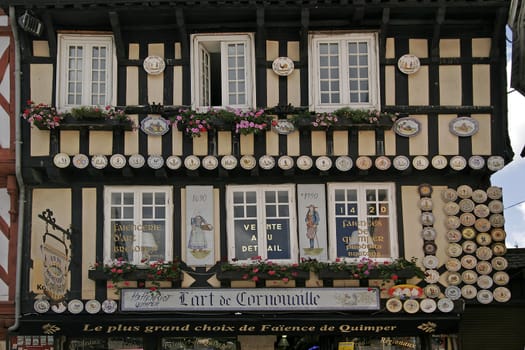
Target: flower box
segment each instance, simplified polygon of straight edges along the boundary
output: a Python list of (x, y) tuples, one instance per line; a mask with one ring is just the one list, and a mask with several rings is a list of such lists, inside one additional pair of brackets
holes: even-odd
[[(155, 278), (151, 278), (151, 273), (146, 269), (137, 269), (137, 270), (123, 274), (121, 280), (126, 281), (148, 281), (155, 280)], [(113, 275), (104, 271), (100, 270), (88, 270), (88, 278), (95, 281), (107, 281), (113, 279)], [(177, 281), (181, 279), (180, 273), (177, 278), (170, 278), (170, 281)]]
[[(352, 273), (348, 271), (343, 270), (335, 271), (328, 268), (320, 269), (318, 273), (319, 279), (336, 279), (340, 280), (345, 279), (355, 279), (359, 280), (364, 279), (388, 279), (388, 277), (381, 271), (377, 269), (371, 270), (369, 274), (365, 277), (361, 272), (358, 277), (354, 277)], [(411, 278), (416, 276), (413, 269), (403, 269), (395, 272), (395, 273), (399, 279), (406, 279)]]
[[(219, 270), (216, 275), (216, 278), (221, 281), (244, 280), (252, 280), (252, 277), (248, 276), (248, 271), (235, 271), (231, 270), (227, 271), (223, 271)], [(290, 272), (290, 276), (285, 278), (287, 278), (290, 280), (305, 280), (309, 279), (310, 275), (309, 271), (291, 269)], [(281, 276), (277, 276), (266, 273), (256, 273), (258, 280), (281, 280), (284, 278)]]
[(133, 124), (131, 120), (127, 119), (78, 119), (71, 116), (65, 116), (58, 128), (61, 130), (78, 130), (83, 129), (94, 130), (98, 131), (107, 130), (120, 129), (129, 131), (133, 129)]

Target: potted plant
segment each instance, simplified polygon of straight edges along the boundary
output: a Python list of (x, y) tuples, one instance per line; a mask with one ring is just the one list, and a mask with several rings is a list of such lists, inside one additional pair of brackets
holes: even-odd
[(22, 117), (33, 126), (39, 128), (37, 129), (46, 130), (54, 129), (59, 127), (63, 119), (63, 115), (57, 111), (55, 107), (42, 103), (37, 104), (30, 100), (27, 103), (27, 108), (23, 112)]
[(396, 114), (374, 110), (356, 109), (345, 107), (331, 112), (311, 113), (307, 112), (298, 114), (290, 119), (294, 124), (303, 129), (321, 130), (340, 129), (347, 129), (351, 127), (356, 127), (360, 129), (392, 128), (393, 122), (398, 118)]
[(134, 121), (122, 110), (108, 105), (102, 108), (97, 106), (81, 106), (72, 108), (69, 113), (65, 114), (64, 122), (62, 126), (63, 129), (76, 129), (80, 127), (88, 127), (89, 129), (100, 130), (110, 130), (116, 127), (121, 127), (127, 130), (134, 128)]

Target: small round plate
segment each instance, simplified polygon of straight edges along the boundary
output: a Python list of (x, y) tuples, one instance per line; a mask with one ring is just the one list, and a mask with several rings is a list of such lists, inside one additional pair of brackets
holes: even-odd
[(472, 270), (466, 270), (462, 272), (461, 276), (462, 280), (465, 284), (469, 284), (471, 285), (477, 282), (478, 277), (476, 272)]
[(338, 156), (340, 157), (336, 158), (335, 163), (336, 168), (340, 171), (349, 171), (353, 166), (353, 162), (351, 158), (347, 156)]
[(491, 213), (502, 213), (504, 209), (504, 207), (502, 201), (498, 200), (493, 200), (488, 203), (488, 207)]
[(473, 269), (476, 267), (477, 263), (477, 258), (472, 255), (468, 254), (463, 256), (462, 256), (460, 262), (461, 260), (461, 266), (462, 266), (466, 269)]
[(39, 313), (44, 313), (48, 312), (50, 308), (50, 304), (47, 300), (43, 299), (39, 299), (34, 302), (34, 310)]
[(311, 157), (309, 156), (303, 155), (296, 159), (297, 166), (299, 169), (305, 171), (311, 169), (313, 165), (313, 161)]
[(160, 155), (149, 155), (147, 159), (147, 163), (150, 168), (156, 170), (157, 170), (163, 167), (164, 163), (164, 160), (162, 156)]
[(468, 299), (472, 299), (476, 298), (477, 294), (477, 289), (474, 285), (468, 284), (466, 285), (464, 285), (461, 289), (461, 294), (463, 298)]
[(447, 202), (444, 206), (444, 212), (448, 215), (455, 215), (459, 213), (460, 209), (460, 205), (452, 201), (449, 202)]
[(509, 301), (511, 297), (511, 293), (509, 289), (505, 287), (498, 287), (493, 290), (494, 299), (499, 302), (507, 302)]
[(462, 266), (460, 260), (456, 258), (449, 258), (445, 264), (446, 269), (451, 272), (456, 272), (460, 270)]
[(467, 213), (469, 213), (473, 211), (475, 207), (475, 204), (471, 199), (465, 198), (461, 200), (460, 199), (459, 206), (461, 211)]
[(282, 155), (284, 156), (279, 157), (277, 163), (280, 169), (285, 170), (289, 170), (294, 167), (294, 162), (293, 158), (287, 155)]
[(326, 156), (319, 156), (315, 161), (315, 165), (318, 170), (324, 171), (328, 171), (332, 166), (332, 159)]
[(492, 250), (488, 247), (486, 246), (482, 246), (476, 249), (476, 257), (480, 260), (489, 260), (492, 258), (493, 254)]
[(458, 171), (464, 170), (467, 164), (467, 163), (466, 159), (462, 156), (456, 155), (450, 159), (450, 166), (453, 170)]
[(276, 164), (275, 158), (273, 156), (269, 155), (264, 155), (260, 158), (259, 159), (259, 165), (262, 169), (266, 170), (270, 170), (274, 168)]
[(89, 164), (89, 158), (84, 154), (76, 154), (73, 158), (72, 162), (74, 166), (75, 167), (79, 169), (83, 169), (87, 167)]
[(488, 304), (492, 302), (494, 298), (492, 292), (488, 290), (484, 289), (478, 292), (477, 297), (478, 302), (482, 304)]
[(94, 314), (98, 313), (101, 309), (101, 303), (97, 300), (94, 299), (87, 301), (85, 305), (85, 310), (90, 314)]
[(233, 170), (237, 166), (238, 162), (236, 157), (232, 155), (226, 155), (221, 158), (221, 165), (224, 169), (229, 170)]
[(429, 167), (430, 162), (428, 158), (420, 155), (413, 158), (412, 163), (413, 167), (418, 170), (424, 170)]
[(432, 227), (424, 227), (421, 233), (422, 238), (427, 241), (432, 241), (436, 239), (437, 234), (436, 230)]
[(252, 170), (257, 164), (257, 162), (254, 156), (250, 155), (243, 155), (240, 160), (240, 167), (246, 170)]
[(145, 58), (143, 62), (143, 67), (146, 72), (150, 75), (157, 75), (161, 74), (164, 70), (166, 66), (164, 59), (158, 56), (156, 56), (152, 55)]
[(449, 256), (450, 257), (459, 257), (462, 253), (462, 246), (457, 243), (449, 243), (448, 247), (447, 248), (447, 253)]
[(67, 309), (67, 305), (66, 305), (65, 301), (63, 301), (51, 306), (51, 310), (56, 313), (60, 314), (64, 313)]
[(376, 168), (380, 170), (388, 170), (391, 166), (392, 162), (391, 162), (390, 158), (389, 158), (385, 156), (380, 156), (376, 158), (374, 163)]
[(116, 169), (121, 169), (125, 166), (127, 161), (125, 156), (121, 154), (113, 154), (110, 158), (109, 162), (112, 167)]
[(488, 188), (486, 192), (487, 192), (487, 196), (491, 199), (501, 199), (502, 195), (502, 187), (492, 186)]
[(108, 300), (104, 300), (101, 306), (103, 311), (106, 313), (110, 314), (115, 312), (117, 309), (117, 305), (116, 301), (111, 299), (106, 299)]
[(438, 300), (437, 304), (438, 310), (444, 313), (446, 313), (451, 312), (454, 308), (454, 302), (448, 298), (445, 297)]
[(476, 271), (481, 275), (486, 275), (490, 274), (493, 270), (492, 264), (487, 261), (479, 261), (476, 266)]
[(421, 130), (421, 123), (417, 119), (408, 117), (402, 117), (404, 118), (399, 118), (395, 121), (392, 129), (397, 135), (405, 137), (411, 137), (417, 135)]
[(477, 203), (484, 203), (487, 199), (487, 194), (484, 190), (478, 189), (476, 190), (474, 190), (472, 194), (472, 199)]
[(477, 120), (473, 118), (464, 116), (460, 116), (451, 120), (449, 124), (449, 131), (453, 134), (460, 137), (466, 137), (474, 135), (479, 130), (479, 124)]
[(471, 187), (467, 185), (460, 185), (457, 189), (458, 196), (461, 198), (470, 198), (472, 194), (473, 191)]
[(421, 300), (420, 305), (421, 310), (426, 313), (430, 313), (434, 312), (437, 308), (437, 304), (434, 299), (428, 298)]
[(481, 233), (477, 234), (476, 239), (477, 244), (481, 246), (485, 246), (491, 244), (492, 240), (491, 234), (484, 232)]
[(445, 202), (455, 202), (458, 197), (457, 191), (456, 190), (451, 188), (447, 188), (447, 189), (443, 191), (442, 196)]
[(474, 209), (474, 211), (473, 211), (476, 216), (480, 218), (484, 218), (488, 216), (490, 213), (490, 211), (487, 205), (483, 204), (477, 204)]
[(399, 58), (398, 61), (398, 69), (403, 73), (408, 75), (416, 73), (420, 68), (420, 61), (418, 57), (412, 54), (405, 54)]
[(501, 214), (492, 214), (491, 216), (490, 214), (489, 221), (490, 223), (493, 227), (498, 228), (503, 227), (505, 222), (504, 216)]
[(476, 231), (471, 227), (467, 227), (462, 230), (462, 237), (467, 240), (471, 240), (475, 238), (476, 234)]
[(504, 165), (505, 167), (505, 162), (503, 157), (499, 156), (490, 156), (487, 160), (487, 167), (492, 171), (497, 171), (503, 169)]
[(458, 272), (453, 272), (449, 271), (447, 276), (446, 279), (447, 283), (450, 285), (458, 285), (462, 283), (461, 274)]
[(393, 160), (393, 164), (394, 168), (400, 171), (402, 171), (407, 170), (410, 166), (410, 161), (407, 156), (399, 155), (401, 156), (396, 156)]
[(136, 169), (141, 168), (144, 166), (146, 161), (145, 160), (144, 156), (141, 154), (134, 154), (129, 157), (128, 162), (131, 167)]
[(425, 282), (430, 284), (434, 284), (438, 282), (440, 277), (440, 275), (438, 271), (436, 270), (430, 269), (425, 271)]
[(61, 168), (66, 168), (70, 165), (71, 161), (71, 160), (68, 154), (64, 153), (57, 153), (53, 158), (53, 162), (56, 167)]
[(423, 247), (423, 248), (425, 255), (433, 255), (436, 253), (437, 249), (437, 245), (432, 241), (425, 241)]
[(390, 298), (386, 303), (386, 308), (389, 312), (396, 313), (402, 310), (403, 306), (403, 303), (397, 298)]
[(499, 286), (503, 286), (508, 284), (510, 280), (510, 278), (507, 272), (503, 271), (497, 271), (493, 276), (494, 283)]
[(461, 245), (464, 253), (467, 254), (471, 254), (475, 253), (477, 248), (477, 244), (473, 241), (469, 240), (465, 240)]
[(442, 155), (437, 155), (432, 158), (431, 163), (434, 168), (440, 170), (446, 168), (447, 164), (448, 166), (448, 161), (446, 157)]
[(433, 187), (429, 184), (422, 184), (418, 186), (418, 191), (420, 196), (423, 197), (429, 197), (432, 195), (433, 191)]
[(448, 230), (446, 234), (446, 239), (447, 237), (448, 242), (453, 243), (459, 242), (460, 241), (462, 237), (461, 233), (457, 230), (453, 229), (454, 230)]
[(372, 166), (373, 163), (370, 157), (366, 156), (361, 156), (357, 158), (355, 162), (357, 168), (361, 170), (369, 170)]
[(272, 65), (272, 69), (277, 75), (282, 76), (287, 76), (289, 75), (293, 72), (294, 68), (294, 64), (291, 58), (287, 57), (278, 57), (273, 61)]
[(170, 155), (166, 160), (166, 165), (169, 169), (174, 170), (175, 170), (179, 169), (182, 165), (182, 161), (180, 157), (175, 155)]
[(403, 306), (404, 311), (410, 314), (413, 314), (419, 311), (419, 303), (417, 300), (411, 299), (409, 299), (404, 301)]
[(475, 229), (480, 232), (486, 232), (490, 230), (491, 226), (491, 225), (490, 221), (485, 218), (480, 218), (475, 221), (474, 226)]
[(423, 259), (423, 266), (428, 269), (434, 269), (438, 267), (439, 263), (439, 259), (434, 255), (426, 255)]
[(476, 155), (472, 156), (471, 156), (468, 161), (469, 167), (474, 170), (478, 170), (482, 169), (485, 165), (485, 161), (483, 157)]
[(492, 287), (493, 283), (493, 279), (488, 275), (482, 275), (478, 277), (477, 284), (480, 288), (484, 289), (488, 289)]
[(77, 314), (83, 311), (84, 307), (84, 305), (81, 300), (75, 299), (68, 301), (68, 311), (73, 314)]
[(502, 271), (508, 268), (508, 263), (507, 259), (501, 256), (496, 256), (498, 257), (494, 257), (491, 261), (491, 266), (495, 269), (493, 270)]
[(453, 300), (458, 300), (461, 296), (461, 290), (459, 287), (455, 286), (448, 286), (445, 290), (445, 296), (450, 299)]
[(446, 228), (449, 229), (457, 229), (461, 224), (459, 217), (455, 216), (447, 216), (445, 223)]
[(202, 161), (203, 168), (207, 170), (213, 170), (217, 168), (219, 164), (218, 158), (212, 155), (208, 155), (203, 158)]
[(99, 155), (94, 155), (91, 160), (91, 165), (96, 169), (105, 169), (108, 164), (108, 160), (106, 156), (101, 154), (97, 154)]
[(422, 197), (419, 202), (419, 206), (420, 210), (425, 211), (431, 211), (433, 208), (433, 202), (431, 198), (429, 197)]
[(460, 222), (463, 226), (468, 227), (473, 226), (476, 220), (476, 219), (475, 215), (469, 212), (465, 213), (462, 213), (460, 216)]
[(184, 165), (187, 169), (191, 170), (195, 170), (199, 168), (201, 164), (200, 158), (195, 155), (188, 155), (184, 160)]

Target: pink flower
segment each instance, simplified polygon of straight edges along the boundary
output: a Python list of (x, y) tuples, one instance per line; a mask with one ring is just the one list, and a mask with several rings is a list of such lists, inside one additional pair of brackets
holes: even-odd
[(286, 283), (289, 282), (289, 278), (285, 277), (284, 278), (283, 276), (282, 281)]
[(270, 270), (269, 272), (268, 270), (268, 275), (272, 276), (276, 274), (276, 271), (272, 270)]

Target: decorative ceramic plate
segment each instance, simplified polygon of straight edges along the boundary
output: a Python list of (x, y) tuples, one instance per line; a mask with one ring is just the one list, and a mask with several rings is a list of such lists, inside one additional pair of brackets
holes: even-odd
[(77, 314), (83, 311), (84, 307), (84, 305), (81, 300), (75, 299), (68, 301), (68, 311), (73, 314)]
[(440, 275), (438, 271), (436, 270), (430, 269), (425, 271), (425, 279), (424, 279), (426, 283), (433, 284), (437, 283), (439, 281)]
[(477, 258), (472, 255), (469, 254), (462, 256), (460, 262), (461, 260), (461, 266), (465, 268), (466, 269), (473, 269), (476, 267), (477, 263)]
[(162, 156), (158, 155), (149, 155), (147, 159), (147, 163), (150, 168), (156, 170), (162, 168), (164, 164), (164, 160)]
[(459, 117), (450, 121), (449, 126), (449, 131), (456, 136), (465, 137), (471, 136), (478, 132), (479, 124), (477, 120), (469, 117)]
[(272, 123), (272, 131), (282, 135), (287, 135), (291, 133), (295, 130), (294, 124), (290, 121), (286, 119), (278, 119), (274, 125)]
[(433, 208), (433, 202), (431, 198), (429, 197), (424, 197), (420, 199), (419, 204), (419, 208), (423, 211), (431, 211)]
[(506, 237), (506, 232), (501, 228), (496, 228), (492, 230), (491, 231), (491, 236), (494, 241), (504, 241)]
[(408, 157), (400, 155), (401, 156), (396, 156), (393, 160), (393, 164), (394, 168), (398, 170), (403, 171), (409, 168), (410, 166), (410, 161), (408, 158)]
[(476, 235), (476, 231), (473, 228), (469, 227), (468, 228), (464, 228), (462, 231), (462, 235), (464, 239), (470, 240), (474, 239)]
[(143, 63), (143, 67), (146, 72), (151, 75), (157, 75), (161, 74), (164, 70), (166, 65), (164, 59), (158, 56), (149, 56), (145, 58)]
[(95, 314), (99, 312), (101, 309), (101, 303), (97, 300), (94, 299), (87, 301), (85, 307), (86, 311), (91, 314)]
[(428, 298), (421, 300), (420, 307), (423, 312), (427, 313), (431, 313), (435, 311), (437, 307), (437, 304), (434, 299)]
[(73, 157), (73, 161), (72, 162), (75, 167), (79, 169), (83, 169), (87, 167), (89, 164), (89, 158), (84, 154), (77, 154)]
[(447, 202), (454, 202), (458, 197), (457, 192), (455, 189), (449, 188), (445, 190), (444, 190), (442, 194), (443, 199)]
[(293, 158), (287, 155), (284, 155), (280, 157), (279, 158), (277, 162), (277, 163), (280, 169), (285, 170), (289, 170), (294, 167), (294, 162)]
[(485, 160), (483, 157), (475, 155), (476, 156), (471, 156), (468, 161), (469, 166), (474, 170), (479, 170), (483, 168), (485, 164)]
[(413, 158), (412, 163), (413, 167), (418, 170), (425, 170), (427, 167), (428, 169), (429, 163), (430, 163), (428, 158), (420, 155)]
[(348, 171), (352, 168), (353, 164), (353, 162), (351, 158), (347, 156), (338, 156), (340, 157), (336, 158), (335, 163), (336, 168), (340, 171)]
[(507, 285), (509, 283), (510, 279), (510, 278), (507, 272), (503, 271), (499, 271), (495, 273), (494, 272), (493, 279), (495, 284), (501, 286)]
[(112, 167), (116, 169), (121, 169), (125, 166), (127, 161), (125, 156), (121, 154), (113, 154), (110, 158), (109, 162)]
[(67, 309), (67, 305), (66, 305), (65, 301), (63, 301), (51, 306), (51, 310), (56, 313), (60, 314), (64, 313)]
[(218, 158), (212, 155), (208, 155), (203, 158), (202, 161), (203, 168), (207, 170), (213, 170), (217, 168), (219, 163)]
[(481, 275), (487, 275), (491, 273), (493, 269), (492, 264), (487, 261), (479, 261), (476, 266), (476, 271)]
[(445, 266), (447, 270), (452, 272), (456, 272), (460, 270), (462, 266), (460, 260), (456, 258), (449, 258), (445, 264)]
[(188, 155), (184, 160), (184, 165), (187, 169), (191, 170), (195, 170), (199, 168), (201, 163), (199, 157), (198, 157), (195, 155)]
[(130, 156), (128, 161), (129, 165), (133, 168), (142, 168), (145, 164), (145, 159), (143, 155), (139, 154), (134, 154)]
[(259, 165), (262, 169), (266, 170), (270, 170), (274, 168), (276, 163), (275, 159), (273, 156), (269, 155), (263, 155), (259, 160)]
[(373, 163), (370, 157), (366, 156), (361, 156), (357, 158), (355, 162), (357, 168), (361, 170), (367, 170), (371, 168)]
[(423, 266), (428, 269), (433, 269), (437, 268), (439, 263), (439, 259), (434, 255), (426, 255), (423, 259)]
[(403, 306), (402, 302), (397, 298), (390, 298), (386, 303), (386, 308), (389, 312), (396, 313), (402, 310)]
[(498, 228), (503, 227), (505, 222), (504, 216), (501, 214), (493, 214), (491, 215), (490, 216), (489, 221), (492, 226)]
[(485, 218), (486, 217), (490, 214), (490, 210), (488, 206), (484, 204), (477, 204), (474, 209), (474, 213), (477, 217), (481, 218)]
[(458, 242), (461, 240), (462, 236), (461, 232), (460, 232), (457, 230), (448, 230), (446, 234), (447, 241), (453, 243)]
[(508, 267), (508, 263), (507, 259), (501, 256), (496, 256), (498, 257), (494, 257), (491, 261), (491, 264), (494, 269), (500, 271), (504, 270)]
[(472, 299), (476, 298), (477, 294), (477, 288), (473, 285), (467, 285), (469, 284), (465, 285), (461, 288), (461, 294), (463, 298), (468, 299)]
[(419, 303), (417, 300), (411, 299), (409, 299), (404, 301), (403, 306), (404, 311), (410, 314), (413, 314), (419, 311)]
[(505, 162), (503, 157), (499, 156), (492, 156), (488, 158), (487, 163), (487, 167), (492, 171), (496, 171), (500, 170), (505, 166)]
[(71, 161), (71, 160), (68, 154), (64, 153), (57, 153), (53, 158), (53, 162), (56, 167), (61, 168), (66, 168), (70, 165)]
[(448, 161), (446, 157), (442, 155), (437, 155), (433, 157), (431, 161), (433, 167), (436, 169), (440, 170), (446, 168), (447, 164), (448, 166)]
[(461, 290), (459, 287), (455, 286), (448, 286), (445, 290), (445, 296), (450, 299), (453, 300), (458, 300), (461, 296)]
[(420, 122), (414, 118), (404, 117), (405, 118), (400, 118), (395, 121), (393, 127), (394, 132), (399, 135), (405, 137), (411, 137), (416, 135), (420, 132), (421, 128)]
[(169, 169), (174, 170), (175, 170), (179, 169), (182, 165), (182, 161), (180, 157), (175, 155), (170, 155), (166, 160), (166, 165)]
[(485, 246), (491, 244), (492, 242), (492, 238), (490, 234), (485, 232), (483, 232), (476, 235), (476, 242), (481, 246)]
[(448, 247), (447, 248), (447, 254), (451, 257), (459, 257), (462, 253), (462, 246), (457, 243), (449, 243)]
[(479, 302), (482, 304), (488, 304), (492, 302), (494, 297), (493, 298), (493, 293), (490, 291), (485, 289), (478, 291), (477, 298), (478, 302)]
[(475, 203), (470, 199), (467, 198), (460, 200), (459, 205), (461, 211), (467, 213), (472, 212), (474, 209), (475, 207)]
[(493, 200), (488, 203), (488, 207), (491, 213), (502, 213), (504, 208), (502, 201), (498, 200)]
[(423, 250), (426, 256), (427, 255), (433, 255), (435, 254), (437, 250), (437, 246), (434, 242), (430, 241), (425, 241), (425, 242), (423, 246)]
[(474, 214), (470, 213), (462, 213), (460, 217), (460, 221), (463, 226), (471, 226), (475, 224), (476, 218)]
[(169, 131), (169, 121), (160, 116), (149, 116), (141, 121), (141, 129), (145, 134), (153, 136), (161, 136), (165, 134)]
[[(493, 279), (489, 276), (487, 275), (483, 275), (478, 277), (477, 284), (480, 288), (484, 289), (488, 289), (492, 287), (493, 283)], [(492, 296), (492, 293), (491, 294)]]
[(444, 206), (444, 211), (447, 215), (451, 215), (452, 216), (458, 214), (460, 210), (460, 208), (459, 204), (456, 203), (451, 201), (452, 202), (447, 202)]
[(455, 216), (449, 216), (446, 218), (445, 225), (448, 229), (456, 229), (461, 225), (459, 217)]
[(398, 68), (402, 73), (407, 74), (407, 75), (416, 73), (420, 68), (420, 61), (418, 57), (412, 54), (405, 54), (398, 59)]
[(101, 154), (97, 154), (99, 155), (94, 155), (91, 160), (91, 165), (96, 169), (104, 169), (108, 164), (108, 160), (106, 156)]
[(107, 299), (102, 304), (102, 310), (106, 313), (110, 314), (115, 312), (117, 309), (117, 304), (115, 300)]
[(449, 271), (447, 276), (446, 279), (449, 285), (457, 285), (461, 284), (462, 280), (461, 279), (461, 275), (457, 272), (453, 271)]
[(457, 155), (457, 156), (452, 157), (450, 160), (450, 165), (453, 170), (459, 171), (465, 169), (467, 163), (466, 159), (462, 156)]
[(297, 159), (296, 164), (297, 162), (297, 167), (301, 170), (305, 171), (311, 169), (313, 165), (313, 161), (311, 157), (309, 156), (303, 155), (298, 158)]
[(466, 284), (473, 284), (477, 282), (478, 277), (476, 272), (472, 270), (466, 270), (461, 273), (462, 281)]
[(236, 157), (232, 155), (226, 155), (221, 158), (221, 165), (224, 169), (228, 170), (232, 170), (233, 169), (237, 166), (238, 162)]
[(491, 225), (490, 221), (485, 218), (481, 218), (477, 219), (474, 225), (475, 229), (479, 231), (480, 232), (486, 232), (490, 230), (491, 226)]
[(34, 308), (36, 312), (41, 313), (46, 313), (50, 308), (50, 304), (47, 300), (43, 299), (39, 299), (34, 302)]
[(423, 289), (425, 296), (427, 296), (429, 298), (438, 298), (441, 292), (440, 287), (436, 284), (429, 284)]
[(444, 313), (446, 313), (451, 312), (454, 308), (454, 302), (448, 298), (444, 297), (446, 298), (439, 299), (437, 303), (438, 310)]
[(388, 170), (391, 166), (392, 162), (391, 162), (390, 158), (389, 158), (385, 156), (380, 156), (375, 159), (375, 167), (380, 170)]
[(433, 215), (432, 212), (422, 212), (420, 219), (421, 219), (421, 223), (425, 226), (429, 226), (433, 225), (435, 220)]
[(424, 227), (421, 233), (422, 238), (427, 241), (432, 241), (436, 239), (437, 234), (436, 230), (432, 227)]
[(273, 61), (272, 65), (272, 69), (277, 75), (282, 76), (287, 76), (289, 75), (293, 72), (294, 68), (294, 64), (292, 60), (288, 57), (278, 57)]
[[(315, 160), (315, 164), (316, 168), (322, 171), (328, 171), (332, 166), (332, 159), (326, 156), (320, 156)], [(371, 161), (369, 158), (370, 162), (370, 167), (371, 165)]]
[(487, 246), (483, 246), (476, 249), (476, 257), (481, 260), (489, 260), (492, 258), (493, 254), (492, 250), (488, 247)]
[(254, 156), (250, 155), (245, 155), (241, 157), (240, 161), (240, 165), (243, 169), (248, 170), (254, 169), (257, 164), (257, 162)]
[(472, 199), (477, 203), (484, 203), (487, 199), (487, 193), (484, 191), (480, 189), (476, 189), (478, 190), (474, 190), (472, 194)]
[[(475, 253), (477, 249), (477, 244), (473, 241), (469, 240), (465, 240), (461, 245), (463, 250), (463, 253), (468, 254), (473, 254)], [(469, 267), (472, 268), (474, 267)]]
[(469, 185), (459, 185), (457, 189), (458, 196), (461, 198), (470, 198), (472, 194), (473, 190), (472, 189)]
[(494, 256), (502, 256), (506, 254), (507, 250), (507, 249), (504, 243), (499, 242), (492, 245), (492, 250), (494, 254)]
[(431, 185), (429, 184), (422, 184), (418, 186), (418, 191), (420, 196), (423, 197), (430, 197), (433, 191), (433, 189)]
[(491, 186), (486, 190), (487, 194), (487, 196), (491, 199), (501, 199), (502, 195), (502, 189), (501, 187)]
[(511, 297), (511, 293), (509, 289), (505, 287), (498, 287), (493, 290), (494, 299), (499, 302), (505, 302), (509, 301)]

